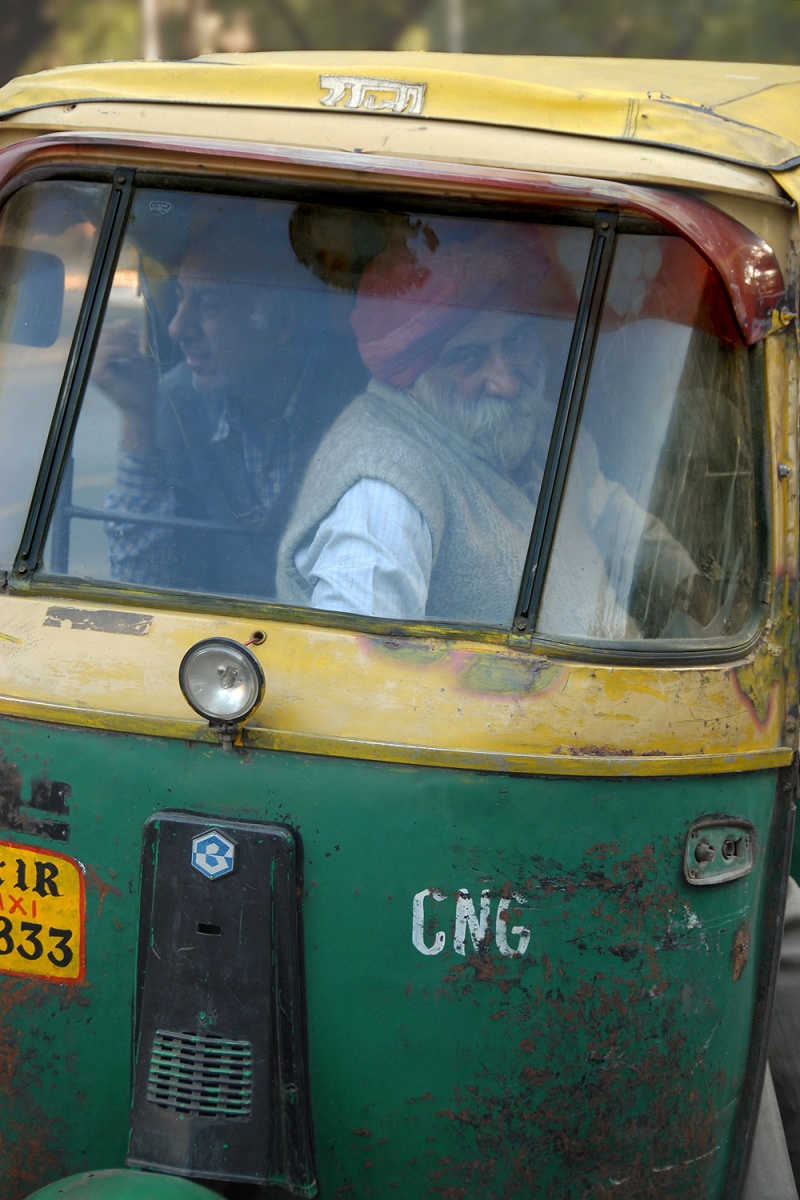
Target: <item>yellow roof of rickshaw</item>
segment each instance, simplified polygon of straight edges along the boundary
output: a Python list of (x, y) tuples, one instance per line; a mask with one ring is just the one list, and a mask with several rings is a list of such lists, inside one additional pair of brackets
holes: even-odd
[[(189, 106), (198, 110), (198, 135), (203, 133), (203, 109), (269, 108), (326, 111), (326, 106), (371, 118), (371, 111), (391, 111), (385, 88), (363, 92), (363, 84), (401, 83), (425, 87), (422, 102), (395, 109), (402, 119), (469, 122), (668, 147), (772, 171), (789, 169), (800, 164), (800, 66), (679, 61), (362, 52), (280, 52), (207, 56), (187, 62), (127, 62), (65, 67), (19, 78), (0, 89), (0, 122), (13, 120), (15, 114), (32, 110), (102, 102)], [(354, 76), (363, 82), (360, 106), (346, 80)], [(344, 81), (333, 89), (328, 77)]]

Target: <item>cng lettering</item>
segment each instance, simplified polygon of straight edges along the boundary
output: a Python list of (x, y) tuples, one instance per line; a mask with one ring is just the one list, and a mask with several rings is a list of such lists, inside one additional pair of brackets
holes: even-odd
[(520, 923), (528, 902), (526, 897), (516, 892), (497, 896), (487, 889), (482, 891), (477, 906), (468, 890), (462, 888), (450, 894), (429, 887), (414, 894), (412, 909), (412, 944), (422, 954), (428, 956), (438, 955), (446, 949), (449, 939), (455, 953), (466, 957), (468, 942), (475, 953), (486, 952), (494, 946), (503, 958), (521, 958), (527, 953), (531, 929)]
[(73, 983), (83, 978), (85, 909), (84, 876), (80, 864), (64, 855), (0, 841), (0, 973), (38, 977), (46, 980)]

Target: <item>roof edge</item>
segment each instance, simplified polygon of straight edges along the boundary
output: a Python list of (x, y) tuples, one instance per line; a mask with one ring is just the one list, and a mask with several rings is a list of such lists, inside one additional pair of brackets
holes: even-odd
[[(105, 103), (146, 103), (171, 105), (347, 111), (366, 118), (375, 113), (409, 119), (456, 121), (526, 129), (674, 149), (778, 173), (800, 164), (800, 139), (790, 139), (774, 129), (746, 122), (741, 112), (744, 101), (736, 96), (737, 116), (717, 111), (732, 98), (724, 97), (716, 107), (662, 92), (589, 87), (569, 88), (523, 78), (510, 78), (462, 69), (472, 64), (468, 56), (454, 56), (454, 67), (445, 69), (439, 62), (444, 56), (401, 55), (344, 56), (355, 67), (351, 75), (340, 74), (343, 56), (319, 54), (297, 63), (292, 57), (215, 57), (176, 63), (120, 63), (61, 68), (19, 78), (0, 89), (0, 121), (11, 121), (22, 113), (78, 104)], [(388, 103), (376, 86), (355, 92), (352, 81), (420, 88), (424, 100), (400, 107)], [(780, 109), (780, 91), (800, 86), (800, 70), (795, 83), (765, 81), (765, 89), (775, 89), (775, 109)], [(361, 73), (366, 66), (382, 69), (380, 79)]]

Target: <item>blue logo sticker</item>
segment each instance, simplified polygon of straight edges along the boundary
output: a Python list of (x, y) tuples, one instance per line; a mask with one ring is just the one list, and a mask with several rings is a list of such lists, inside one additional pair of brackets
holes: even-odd
[(235, 856), (235, 844), (218, 830), (213, 829), (193, 838), (191, 862), (193, 867), (208, 879), (217, 879), (232, 872), (234, 868)]

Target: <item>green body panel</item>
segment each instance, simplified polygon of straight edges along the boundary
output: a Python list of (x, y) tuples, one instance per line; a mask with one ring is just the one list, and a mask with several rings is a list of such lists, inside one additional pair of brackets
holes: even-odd
[[(299, 834), (304, 858), (303, 917), (310, 1081), (320, 1197), (599, 1198), (620, 1195), (715, 1198), (723, 1195), (729, 1156), (742, 1154), (733, 1131), (759, 1036), (750, 1032), (776, 901), (772, 886), (781, 833), (773, 832), (776, 772), (683, 779), (549, 779), (395, 766), (267, 752), (229, 752), (207, 745), (51, 728), (7, 721), (0, 728), (0, 782), (7, 815), (18, 770), (23, 804), (41, 777), (70, 785), (68, 844), (18, 832), (5, 838), (66, 853), (85, 864), (86, 890), (86, 980), (73, 986), (2, 975), (0, 990), (2, 1200), (16, 1200), (62, 1175), (122, 1166), (127, 1144), (142, 826), (154, 812), (177, 809), (285, 823)], [(709, 813), (753, 822), (756, 866), (742, 879), (695, 888), (683, 878), (684, 845), (692, 822)], [(479, 925), (482, 892), (488, 892), (489, 920), (472, 935), (462, 913), (465, 953), (457, 953), (459, 891), (468, 893)], [(422, 917), (414, 938), (414, 897)]]
[(113, 1170), (82, 1173), (46, 1186), (35, 1193), (31, 1200), (117, 1200), (212, 1200), (215, 1193), (188, 1180), (173, 1176), (158, 1175), (127, 1170)]

